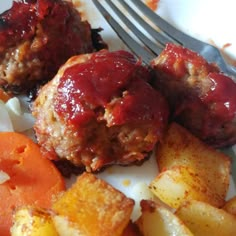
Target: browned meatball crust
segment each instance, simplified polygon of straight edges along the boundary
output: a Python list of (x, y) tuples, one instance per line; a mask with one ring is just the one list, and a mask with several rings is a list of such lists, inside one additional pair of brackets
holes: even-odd
[(172, 44), (168, 44), (159, 57), (153, 60), (151, 64), (156, 74), (155, 85), (165, 96), (169, 103), (171, 111), (171, 118), (185, 127), (205, 142), (215, 147), (222, 147), (232, 145), (236, 143), (236, 83), (229, 77), (221, 73), (217, 67), (213, 64), (209, 64), (206, 60), (195, 52), (183, 47)]
[(72, 57), (59, 71), (52, 81), (45, 85), (40, 91), (33, 105), (33, 114), (36, 119), (35, 130), (38, 141), (44, 152), (62, 159), (66, 159), (78, 166), (85, 166), (88, 171), (96, 171), (109, 164), (120, 164), (125, 165), (145, 159), (150, 151), (152, 151), (155, 145), (161, 138), (168, 120), (168, 107), (166, 101), (159, 92), (152, 88), (147, 81), (151, 78), (151, 73), (147, 68), (142, 66), (140, 61), (135, 59), (133, 55), (125, 51), (110, 52), (103, 50), (97, 53), (83, 55)]
[(31, 87), (40, 81), (52, 79), (62, 64), (72, 56), (82, 53), (94, 52), (91, 29), (89, 23), (81, 20), (80, 14), (69, 1), (57, 0), (36, 0), (18, 1), (14, 0), (11, 9), (5, 12), (0, 15), (0, 85), (6, 89), (16, 91), (14, 92), (25, 90)]

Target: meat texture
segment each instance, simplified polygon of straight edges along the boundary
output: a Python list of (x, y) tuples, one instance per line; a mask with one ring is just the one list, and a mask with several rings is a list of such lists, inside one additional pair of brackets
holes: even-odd
[(70, 161), (75, 165), (85, 167), (87, 171), (96, 171), (107, 165), (114, 164), (128, 165), (134, 163), (144, 160), (153, 149), (156, 143), (161, 139), (168, 121), (169, 109), (166, 101), (161, 94), (152, 87), (148, 82), (151, 77), (150, 70), (141, 65), (141, 61), (136, 59), (133, 55), (125, 51), (108, 52), (107, 50), (101, 50), (100, 52), (72, 57), (60, 69), (56, 76), (40, 90), (38, 96), (33, 104), (33, 114), (36, 119), (35, 128), (37, 139), (44, 152), (61, 159), (66, 159)]
[(0, 15), (0, 85), (6, 89), (17, 92), (30, 88), (40, 81), (52, 79), (62, 64), (66, 62), (71, 56), (83, 53), (89, 53), (94, 51), (91, 29), (89, 23), (81, 20), (80, 13), (73, 7), (72, 2), (60, 0), (14, 0), (11, 9), (5, 12)]
[(222, 147), (234, 144), (236, 143), (236, 83), (229, 77), (220, 72), (218, 68), (214, 64), (210, 64), (202, 57), (195, 52), (177, 45), (172, 44), (168, 44), (161, 54), (150, 63), (156, 74), (154, 84), (165, 96), (169, 102), (171, 113), (171, 119), (176, 121), (191, 131), (195, 135), (207, 143), (215, 147)]

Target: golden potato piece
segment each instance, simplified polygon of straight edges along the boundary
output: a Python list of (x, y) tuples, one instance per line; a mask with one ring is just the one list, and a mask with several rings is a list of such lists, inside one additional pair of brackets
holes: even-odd
[(11, 228), (11, 235), (14, 236), (40, 236), (44, 235), (53, 236), (58, 236), (58, 234), (54, 226), (51, 216), (50, 212), (44, 209), (38, 208), (36, 208), (32, 206), (33, 207), (23, 207), (16, 211), (13, 217), (13, 225)]
[(236, 217), (236, 196), (233, 197), (227, 201), (223, 207), (223, 209), (229, 213), (235, 215)]
[(122, 193), (114, 188), (103, 180), (96, 178), (92, 173), (84, 173), (78, 177), (76, 183), (67, 191), (54, 203), (52, 208), (56, 214), (53, 218), (56, 227), (60, 235), (65, 235), (108, 236), (115, 236), (122, 235), (123, 230), (129, 223), (131, 213), (133, 209), (134, 203), (133, 199), (128, 198)]
[(165, 203), (173, 208), (178, 208), (184, 201), (193, 199), (198, 200), (204, 201), (216, 206), (221, 206), (224, 204), (224, 200), (210, 189), (203, 179), (199, 177), (195, 171), (189, 167), (185, 166), (177, 166), (162, 172), (150, 183), (150, 188), (153, 193)]
[(175, 123), (171, 123), (162, 143), (157, 147), (156, 157), (158, 165), (160, 171), (171, 168), (174, 166), (188, 166), (192, 168), (199, 176), (203, 178), (210, 188), (216, 193), (223, 199), (225, 199), (228, 190), (229, 184), (231, 164), (230, 158), (224, 154), (208, 146), (194, 136), (181, 126)]
[(142, 200), (141, 202), (142, 214), (138, 220), (136, 222), (143, 236), (173, 236), (171, 235), (180, 236), (191, 236), (193, 235), (189, 229), (185, 226), (181, 220), (177, 217), (169, 210), (163, 206), (156, 203), (156, 202), (148, 200)]
[(187, 202), (180, 207), (175, 213), (193, 233), (194, 235), (199, 236), (208, 236), (212, 235), (217, 236), (236, 236), (236, 217), (232, 215), (221, 209), (216, 208), (206, 203), (198, 201), (193, 200), (188, 202)]

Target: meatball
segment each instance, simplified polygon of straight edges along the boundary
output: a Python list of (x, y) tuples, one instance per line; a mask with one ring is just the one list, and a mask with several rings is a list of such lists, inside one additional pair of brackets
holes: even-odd
[(186, 48), (172, 44), (168, 44), (161, 54), (151, 62), (151, 66), (155, 71), (156, 75), (155, 77), (154, 86), (162, 91), (169, 103), (171, 112), (171, 118), (191, 131), (195, 135), (207, 143), (215, 147), (222, 147), (231, 145), (236, 143), (236, 83), (229, 77), (221, 73), (217, 67), (213, 64), (209, 64), (205, 59), (196, 53)]
[[(66, 62), (71, 56), (83, 53), (89, 53), (95, 51), (92, 40), (93, 34), (88, 22), (82, 21), (79, 13), (70, 2), (61, 0), (36, 0), (18, 1), (14, 0), (11, 9), (5, 12), (0, 15), (0, 85), (6, 89), (18, 92), (32, 87), (40, 81), (52, 79), (62, 64)], [(96, 35), (97, 32), (93, 31)]]
[(85, 167), (87, 171), (97, 171), (106, 165), (115, 164), (126, 165), (144, 160), (153, 149), (156, 143), (161, 139), (168, 121), (169, 109), (166, 101), (162, 95), (151, 86), (148, 82), (151, 78), (152, 74), (146, 67), (142, 66), (141, 61), (136, 59), (133, 55), (125, 51), (120, 51), (110, 52), (105, 49), (95, 53), (75, 56), (68, 60), (60, 69), (56, 76), (49, 82), (40, 89), (37, 97), (32, 106), (32, 110), (36, 120), (34, 128), (38, 142), (41, 146), (44, 153), (62, 159), (66, 159), (75, 165)]

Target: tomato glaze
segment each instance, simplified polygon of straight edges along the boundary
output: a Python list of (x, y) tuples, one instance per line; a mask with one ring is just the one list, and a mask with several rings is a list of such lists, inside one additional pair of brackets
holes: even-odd
[(193, 64), (195, 68), (199, 71), (204, 70), (208, 73), (208, 71), (217, 72), (219, 71), (217, 67), (213, 64), (209, 64), (203, 57), (199, 56), (196, 52), (192, 51), (187, 48), (181, 47), (174, 44), (168, 43), (162, 53), (163, 58), (165, 61), (162, 70), (175, 78), (181, 78), (187, 74), (188, 72), (188, 64)]
[(221, 147), (234, 144), (235, 140), (236, 95), (236, 83), (228, 76), (220, 72), (218, 67), (214, 64), (209, 63), (197, 53), (186, 48), (172, 44), (168, 44), (160, 56), (151, 63), (156, 73), (155, 86), (163, 92), (170, 105), (171, 115), (171, 119), (179, 123), (188, 129), (198, 137), (210, 144), (216, 147)]
[(233, 119), (236, 115), (236, 83), (232, 81), (232, 79), (227, 76), (223, 74), (217, 73), (209, 73), (208, 77), (211, 81), (212, 86), (210, 88), (207, 92), (207, 93), (200, 97), (203, 103), (206, 104), (211, 104), (211, 113), (215, 114), (219, 117), (220, 115), (221, 120), (224, 121), (229, 121)]
[[(21, 0), (17, 1), (13, 1), (13, 4), (11, 8), (0, 15), (0, 52), (4, 50), (5, 48), (14, 46), (25, 40), (33, 40), (35, 36), (39, 34), (41, 35), (40, 42), (34, 42), (45, 46), (45, 50), (42, 50), (38, 58), (50, 58), (50, 61), (56, 61), (58, 67), (67, 56), (74, 55), (80, 52), (90, 52), (93, 50), (92, 43), (87, 40), (89, 42), (82, 42), (83, 38), (89, 39), (90, 35), (90, 25), (86, 22), (81, 23), (80, 15), (73, 7), (71, 3), (69, 2), (58, 0)], [(65, 51), (65, 44), (67, 49)]]
[(149, 70), (141, 65), (141, 61), (136, 59), (133, 55), (125, 51), (108, 52), (104, 50), (97, 53), (92, 54), (91, 58), (86, 62), (74, 65), (66, 70), (60, 80), (58, 87), (58, 93), (55, 104), (55, 108), (56, 112), (66, 118), (68, 122), (78, 125), (86, 123), (89, 120), (97, 117), (97, 111), (109, 109), (109, 117), (108, 126), (119, 125), (132, 122), (152, 122), (160, 124), (165, 123), (168, 117), (168, 107), (166, 102), (162, 96), (146, 82), (152, 77)]

